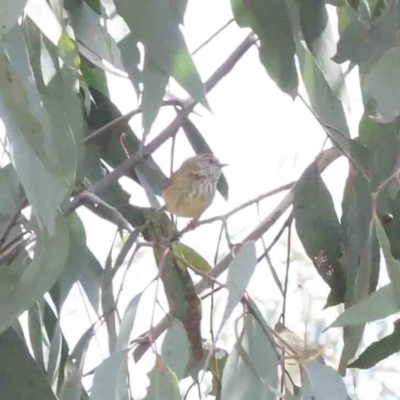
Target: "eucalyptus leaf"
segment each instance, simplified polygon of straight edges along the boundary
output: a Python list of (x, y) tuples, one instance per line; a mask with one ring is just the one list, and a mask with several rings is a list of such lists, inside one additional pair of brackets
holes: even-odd
[(180, 392), (177, 379), (173, 371), (160, 360), (157, 360), (155, 366), (149, 375), (150, 383), (147, 394), (144, 400), (181, 400)]
[(303, 364), (303, 383), (302, 388), (303, 400), (313, 400), (317, 399), (332, 400), (347, 400), (348, 398), (346, 387), (341, 376), (331, 367), (314, 360), (313, 362)]
[(249, 241), (244, 243), (239, 251), (228, 266), (228, 274), (226, 286), (229, 292), (227, 303), (223, 315), (219, 329), (218, 334), (220, 333), (225, 323), (243, 296), (257, 264), (256, 250), (254, 241)]
[(253, 316), (247, 315), (244, 331), (228, 357), (223, 371), (221, 400), (233, 400), (254, 399), (275, 400), (276, 395), (271, 388), (277, 388), (278, 382), (277, 370), (279, 362), (275, 352), (260, 326)]
[(89, 399), (92, 400), (105, 400), (103, 399), (112, 400), (122, 400), (120, 396), (122, 388), (120, 383), (126, 384), (126, 375), (126, 370), (125, 366), (128, 350), (122, 350), (112, 354), (101, 363), (96, 369), (93, 381), (92, 390)]
[(179, 17), (167, 1), (151, 0), (144, 2), (140, 0), (116, 0), (115, 3), (119, 15), (122, 16), (133, 33), (143, 44), (145, 49), (154, 64), (169, 77), (171, 76), (196, 100), (207, 106), (204, 88), (194, 63), (189, 53), (183, 36), (179, 28)]
[(260, 0), (231, 0), (232, 9), (236, 20), (240, 27), (251, 27), (261, 41), (260, 54), (260, 59), (270, 77), (276, 82), (280, 89), (294, 97), (296, 96), (298, 85), (298, 78), (294, 60), (295, 52), (295, 45), (286, 3), (280, 0), (271, 0), (267, 2)]
[(23, 340), (12, 328), (8, 328), (0, 334), (0, 356), (2, 360), (7, 360), (7, 362), (0, 363), (0, 378), (1, 394), (4, 399), (30, 400), (33, 398), (44, 400), (58, 400), (47, 382), (45, 376), (31, 356), (27, 347)]

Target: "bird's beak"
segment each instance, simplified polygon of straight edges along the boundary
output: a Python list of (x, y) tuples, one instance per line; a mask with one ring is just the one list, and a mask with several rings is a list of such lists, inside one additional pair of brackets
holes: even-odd
[(222, 168), (230, 165), (228, 164), (226, 164), (220, 163), (220, 167)]

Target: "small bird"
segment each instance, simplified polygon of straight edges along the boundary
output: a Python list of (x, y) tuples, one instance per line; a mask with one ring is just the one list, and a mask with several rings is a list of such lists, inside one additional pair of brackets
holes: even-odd
[(188, 159), (182, 164), (178, 170), (173, 173), (162, 193), (166, 206), (166, 210), (179, 217), (192, 218), (194, 222), (198, 220), (202, 214), (211, 204), (215, 196), (217, 183), (221, 175), (222, 168), (228, 164), (222, 164), (214, 155), (206, 153), (201, 153)]

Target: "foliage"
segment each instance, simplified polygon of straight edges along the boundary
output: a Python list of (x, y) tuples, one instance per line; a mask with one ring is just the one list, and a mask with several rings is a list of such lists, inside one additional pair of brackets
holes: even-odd
[[(368, 369), (399, 350), (399, 325), (396, 321), (393, 333), (370, 345), (358, 358), (366, 324), (400, 311), (400, 207), (399, 152), (400, 94), (398, 33), (400, 22), (400, 1), (231, 0), (232, 15), (245, 38), (208, 80), (203, 82), (182, 30), (188, 0), (2, 0), (0, 8), (0, 117), (5, 129), (0, 177), (0, 388), (7, 398), (23, 399), (102, 400), (132, 399), (131, 382), (137, 372), (135, 363), (152, 350), (155, 360), (148, 376), (150, 382), (145, 399), (179, 399), (198, 390), (222, 400), (276, 399), (282, 389), (284, 399), (349, 399), (342, 377), (349, 368)], [(192, 226), (178, 232), (173, 220), (157, 206), (168, 177), (152, 155), (181, 129), (195, 153), (213, 151), (194, 121), (195, 106), (210, 108), (206, 95), (227, 75), (250, 48), (257, 49), (261, 65), (280, 91), (305, 103), (334, 147), (320, 153), (291, 188), (274, 210), (238, 244), (232, 244), (226, 220), (274, 193), (263, 194), (226, 214), (197, 224), (221, 222), (230, 251), (213, 265), (202, 256), (201, 251), (183, 243)], [(329, 285), (326, 308), (342, 304), (345, 310), (330, 327), (343, 327), (344, 346), (338, 368), (327, 366), (320, 351), (309, 352), (301, 339), (288, 340), (281, 330), (272, 328), (265, 306), (253, 300), (248, 289), (259, 263), (267, 257), (275, 282), (284, 298), (280, 321), (285, 321), (289, 263), (283, 281), (274, 270), (268, 254), (285, 229), (291, 236), (292, 220), (305, 251), (321, 278), (320, 285)], [(97, 260), (88, 245), (80, 208), (90, 209), (98, 218), (116, 225), (119, 235), (103, 264)], [(78, 286), (85, 295), (96, 319), (73, 345), (63, 329), (63, 315), (69, 294)], [(126, 274), (132, 263), (140, 269), (138, 253), (145, 247), (150, 248), (157, 267), (157, 275), (139, 293), (118, 285), (124, 269)], [(343, 195), (341, 217), (337, 216), (331, 194), (320, 175), (338, 156), (348, 158), (349, 167)], [(346, 116), (348, 108), (347, 73), (358, 66), (364, 111), (356, 137), (351, 138)], [(135, 110), (123, 116), (111, 99), (107, 74), (121, 75), (136, 91), (141, 102)], [(86, 356), (100, 329), (104, 329), (107, 356), (89, 373), (94, 379), (86, 379), (88, 362)], [(136, 315), (143, 301), (149, 306), (148, 288), (155, 288), (156, 296), (152, 301), (152, 327), (140, 337), (134, 331)], [(204, 339), (204, 305), (222, 293), (226, 296), (221, 319), (211, 315), (211, 344)], [(271, 246), (260, 257), (258, 245), (265, 234), (291, 206), (293, 211)], [(120, 180), (121, 176), (144, 189), (150, 206), (140, 208)], [(217, 348), (217, 341), (234, 317), (234, 347), (227, 352)], [(174, 106), (177, 115), (161, 132), (157, 132), (160, 112)], [(377, 290), (382, 252), (390, 282)], [(290, 358), (301, 373), (300, 384), (294, 384), (286, 361)], [(226, 200), (229, 193), (228, 180), (222, 174), (217, 189)], [(142, 134), (131, 129), (130, 118), (142, 114)], [(162, 320), (154, 320), (161, 290), (165, 296)], [(178, 98), (173, 91), (177, 84), (189, 95), (186, 99)], [(127, 307), (120, 307), (120, 292), (129, 293)], [(194, 383), (182, 394), (181, 382), (188, 377)], [(204, 375), (212, 375), (212, 387), (204, 388)], [(162, 347), (157, 345), (162, 332), (167, 331)], [(337, 13), (338, 27), (333, 26), (331, 15)], [(228, 270), (225, 282), (221, 275)]]

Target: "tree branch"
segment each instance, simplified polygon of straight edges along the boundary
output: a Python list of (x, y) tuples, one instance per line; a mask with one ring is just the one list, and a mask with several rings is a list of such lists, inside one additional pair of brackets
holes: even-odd
[[(243, 241), (243, 243), (252, 240), (259, 240), (274, 224), (292, 204), (295, 189), (296, 185), (294, 185), (290, 191), (275, 208)], [(321, 153), (315, 161), (319, 173), (322, 173), (327, 166), (328, 166), (342, 154), (336, 146)], [(209, 276), (213, 278), (218, 278), (228, 267), (233, 258), (232, 254), (229, 253), (210, 271)], [(156, 340), (168, 327), (170, 325), (171, 317), (167, 314), (152, 330), (151, 340)], [(133, 350), (133, 357), (136, 362), (140, 359), (150, 346), (149, 341), (143, 341)], [(212, 286), (211, 281), (204, 279), (204, 278), (195, 285), (196, 293), (200, 293)]]

